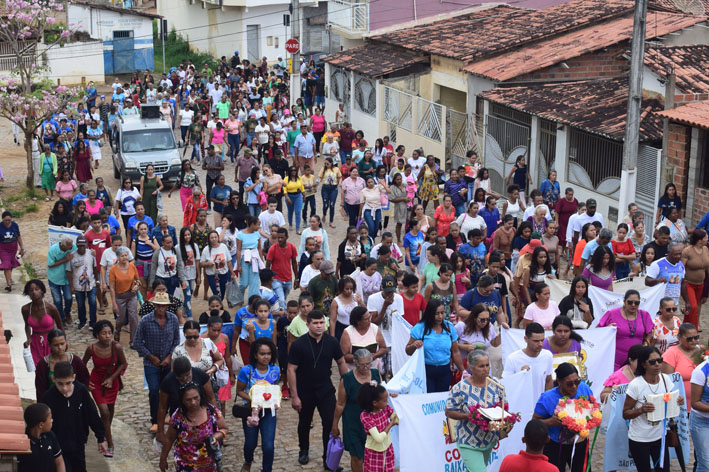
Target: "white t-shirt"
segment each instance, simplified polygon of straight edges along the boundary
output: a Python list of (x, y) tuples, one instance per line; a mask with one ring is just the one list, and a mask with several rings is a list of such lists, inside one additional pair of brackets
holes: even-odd
[(82, 291), (86, 292), (92, 290), (96, 284), (96, 279), (94, 270), (96, 266), (96, 260), (94, 255), (87, 249), (83, 256), (75, 252), (72, 258), (67, 264), (67, 268), (70, 268), (72, 272), (72, 280), (71, 282), (75, 291)]
[[(704, 361), (695, 368), (692, 373), (690, 381), (691, 384), (702, 386), (704, 388), (709, 387), (708, 380), (705, 372), (708, 362)], [(709, 418), (709, 413), (699, 411), (692, 408), (692, 412), (697, 415), (705, 418)], [(685, 391), (685, 395), (688, 399), (691, 394)]]
[(488, 338), (484, 338), (482, 331), (476, 331), (471, 334), (465, 334), (466, 323), (460, 320), (455, 326), (456, 331), (460, 342), (464, 342), (472, 344), (483, 344), (488, 348), (493, 340), (498, 336), (494, 325), (490, 325), (488, 336)]
[(419, 173), (426, 162), (426, 158), (420, 155), (418, 159), (409, 158), (407, 162), (412, 168), (412, 174), (415, 180), (418, 180)]
[(320, 270), (313, 267), (311, 263), (304, 268), (300, 278), (300, 285), (303, 290), (307, 289), (308, 284), (312, 278), (320, 274)]
[(596, 221), (600, 222), (602, 226), (605, 226), (603, 216), (597, 211), (593, 216), (589, 216), (585, 213), (578, 216), (574, 221), (574, 225), (572, 229), (572, 238), (573, 236), (573, 232), (579, 232), (579, 239), (581, 236), (581, 232), (585, 224)]
[[(567, 224), (566, 235), (565, 235), (567, 243), (571, 243), (573, 240), (574, 228), (579, 217), (584, 214), (579, 215), (578, 213), (575, 213), (570, 216)], [(580, 235), (580, 230), (579, 233)]]
[[(186, 248), (186, 257), (183, 257), (183, 263), (184, 267), (185, 279), (189, 281), (195, 280), (197, 277), (197, 266), (196, 262), (200, 260), (200, 256), (199, 249), (196, 245), (188, 245)], [(178, 246), (176, 246), (176, 251), (181, 252), (181, 248)]]
[(194, 111), (192, 110), (181, 110), (180, 115), (181, 117), (180, 126), (190, 126), (192, 123), (194, 115)]
[(486, 230), (487, 230), (485, 220), (481, 216), (471, 217), (468, 213), (463, 213), (457, 217), (456, 222), (460, 228), (460, 233), (464, 235), (467, 239), (468, 235), (468, 232), (474, 229), (480, 229), (483, 233), (483, 235), (487, 235)]
[[(659, 383), (651, 386), (642, 376), (637, 377), (631, 381), (626, 391), (626, 395), (636, 400), (634, 408), (639, 408), (645, 402), (648, 395), (662, 394), (671, 392), (674, 385), (669, 375), (662, 374)], [(652, 425), (647, 419), (647, 415), (644, 413), (639, 416), (630, 420), (628, 438), (638, 442), (651, 442), (662, 439), (662, 422)], [(662, 378), (664, 376), (664, 384)]]
[[(237, 246), (236, 239), (237, 232), (232, 231), (228, 229), (221, 243), (225, 244), (229, 251), (232, 256), (236, 255)], [(223, 227), (217, 227), (216, 230), (220, 237), (222, 237)]]
[(264, 144), (268, 143), (268, 140), (270, 131), (270, 127), (267, 125), (263, 126), (259, 124), (255, 128), (255, 132), (257, 135), (260, 144)]
[[(273, 225), (281, 226), (285, 226), (285, 219), (282, 213), (278, 211), (272, 213), (265, 211), (260, 213), (259, 218), (261, 224), (260, 228), (263, 233), (270, 235), (271, 233), (270, 227)], [(261, 236), (261, 242), (264, 243), (267, 238)]]
[[(100, 266), (106, 268), (106, 272), (108, 273), (112, 266), (117, 263), (118, 257), (112, 248), (113, 247), (108, 247), (103, 253), (100, 262)], [(129, 261), (132, 261), (134, 258), (132, 252), (128, 250), (129, 257)]]
[(560, 313), (557, 303), (550, 299), (549, 306), (545, 309), (541, 309), (535, 302), (528, 305), (525, 311), (524, 318), (525, 319), (541, 324), (546, 329), (551, 329), (553, 321)]
[[(322, 145), (322, 155), (329, 158), (333, 151), (336, 153), (339, 152), (339, 146), (337, 142), (333, 140), (332, 144), (327, 142)], [(334, 160), (334, 154), (332, 157), (333, 157)]]
[[(392, 258), (396, 259), (403, 258), (403, 253), (400, 248), (396, 243), (392, 243), (390, 247), (391, 253)], [(379, 255), (379, 250), (382, 244), (380, 243), (374, 246), (370, 251), (369, 257), (377, 259)]]
[[(394, 300), (392, 304), (388, 306), (384, 317), (379, 326), (385, 341), (387, 347), (391, 347), (392, 341), (391, 330), (392, 320), (392, 314), (397, 311), (402, 317), (404, 314), (404, 308), (403, 297), (398, 294), (394, 294)], [(373, 317), (380, 312), (384, 304), (383, 292), (378, 292), (369, 296), (367, 303), (367, 309), (371, 312)]]
[(204, 250), (200, 256), (200, 262), (207, 262), (212, 261), (216, 264), (214, 266), (206, 267), (205, 272), (208, 275), (215, 275), (215, 273), (222, 274), (226, 274), (229, 270), (227, 261), (231, 261), (231, 256), (228, 249), (224, 244), (220, 244), (217, 248), (211, 248), (211, 246), (204, 247)]
[(514, 374), (522, 370), (522, 366), (529, 366), (532, 374), (532, 398), (538, 398), (545, 390), (547, 376), (551, 375), (553, 370), (553, 356), (550, 351), (542, 350), (537, 357), (530, 357), (520, 349), (510, 354), (505, 361), (503, 375), (503, 377)]
[(541, 204), (536, 207), (534, 207), (531, 205), (527, 206), (523, 215), (523, 221), (527, 221), (528, 218), (535, 215), (536, 208), (541, 207), (546, 209), (546, 212), (545, 217), (547, 221), (551, 220), (551, 213), (549, 207), (545, 204)]
[(135, 186), (130, 190), (126, 190), (122, 188), (118, 190), (115, 199), (121, 203), (121, 207), (120, 212), (121, 215), (135, 215), (135, 210), (134, 206), (140, 197), (140, 193)]

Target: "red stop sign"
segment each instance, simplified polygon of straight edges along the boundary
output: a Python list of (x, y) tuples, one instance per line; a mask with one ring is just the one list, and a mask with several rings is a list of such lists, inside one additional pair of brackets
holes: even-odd
[(300, 51), (300, 44), (298, 40), (294, 38), (293, 38), (286, 40), (285, 47), (286, 51), (291, 54), (294, 54)]

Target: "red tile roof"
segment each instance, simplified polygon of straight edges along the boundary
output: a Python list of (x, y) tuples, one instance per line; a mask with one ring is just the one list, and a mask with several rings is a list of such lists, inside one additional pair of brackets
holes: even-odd
[(658, 115), (669, 118), (672, 121), (706, 129), (709, 129), (709, 100), (705, 101), (691, 103), (669, 110), (659, 112)]
[[(501, 55), (488, 58), (469, 65), (462, 69), (468, 72), (497, 81), (506, 81), (524, 74), (536, 71), (553, 65), (631, 39), (633, 30), (633, 15), (627, 15), (621, 18), (617, 18), (532, 44)], [(648, 18), (647, 39), (654, 38), (692, 26), (708, 18), (657, 12), (650, 12)]]
[(368, 43), (362, 46), (345, 50), (326, 57), (322, 59), (334, 66), (340, 67), (373, 77), (381, 77), (402, 70), (419, 63), (428, 63), (429, 57), (416, 54), (401, 48), (379, 43)]
[(29, 439), (25, 433), (25, 427), (19, 389), (15, 382), (12, 362), (9, 347), (3, 335), (2, 315), (0, 311), (0, 454), (25, 454), (30, 453)]
[[(627, 109), (628, 91), (628, 78), (623, 78), (588, 81), (525, 87), (497, 88), (480, 94), (484, 99), (497, 103), (553, 121), (568, 124), (586, 131), (620, 141), (624, 139)], [(655, 113), (663, 108), (656, 99), (643, 99), (643, 108), (640, 135), (642, 141), (650, 141), (662, 139), (662, 121)]]
[(678, 93), (694, 93), (709, 92), (709, 45), (693, 46), (648, 47), (644, 59), (645, 65), (663, 78), (670, 66), (674, 68), (676, 79), (676, 88)]
[(520, 45), (625, 14), (633, 10), (634, 2), (630, 0), (572, 0), (572, 1), (541, 10), (527, 10), (504, 5), (485, 10), (471, 12), (451, 18), (375, 36), (371, 38), (419, 52), (453, 58), (467, 62), (511, 49)]
[(701, 16), (709, 14), (709, 0), (650, 0), (648, 7), (653, 10), (663, 11), (677, 13), (683, 13), (697, 15)]

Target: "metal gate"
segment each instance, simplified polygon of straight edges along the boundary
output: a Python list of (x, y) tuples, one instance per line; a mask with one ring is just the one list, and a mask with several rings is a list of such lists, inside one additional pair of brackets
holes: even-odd
[(260, 64), (261, 60), (260, 45), (260, 25), (247, 25), (247, 55), (248, 59), (251, 63)]
[(555, 170), (556, 147), (556, 123), (543, 119), (539, 119), (540, 129), (540, 134), (538, 154), (539, 158), (537, 165), (537, 178), (534, 183), (537, 188), (547, 177), (550, 170)]
[(530, 127), (487, 114), (484, 153), (484, 166), (488, 169), (490, 177), (492, 190), (502, 195), (506, 195), (505, 179), (511, 170), (519, 156), (529, 156)]
[(131, 73), (135, 72), (134, 31), (113, 31), (113, 73)]
[(455, 168), (465, 164), (467, 151), (472, 150), (480, 153), (480, 147), (478, 141), (478, 133), (476, 127), (476, 123), (475, 116), (471, 114), (464, 114), (448, 108), (446, 112), (446, 167)]
[[(645, 215), (645, 228), (654, 228), (655, 222), (656, 207), (659, 196), (659, 185), (658, 180), (661, 163), (661, 149), (654, 148), (646, 145), (639, 145), (637, 167), (636, 194), (635, 201), (640, 209)], [(621, 208), (620, 213), (625, 214), (626, 208)]]

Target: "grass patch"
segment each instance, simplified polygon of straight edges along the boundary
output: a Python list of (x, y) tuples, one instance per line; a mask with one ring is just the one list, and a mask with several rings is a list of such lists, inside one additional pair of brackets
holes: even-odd
[[(200, 71), (205, 63), (214, 71), (218, 63), (218, 59), (209, 54), (197, 51), (191, 49), (187, 39), (177, 33), (174, 27), (168, 34), (168, 38), (165, 42), (165, 71), (169, 72), (170, 67), (176, 67), (184, 59), (190, 59), (195, 66), (197, 71)], [(154, 71), (160, 73), (163, 71), (162, 42), (159, 37), (159, 25), (157, 19), (153, 24), (154, 54)]]
[(22, 194), (15, 194), (7, 197), (5, 200), (8, 203), (13, 203), (18, 201), (24, 198)]
[(39, 211), (39, 208), (37, 204), (36, 203), (32, 203), (25, 208), (25, 212), (28, 213), (35, 213)]
[(24, 261), (22, 266), (26, 275), (27, 280), (24, 282), (34, 279), (38, 278), (38, 275), (36, 270), (33, 264), (29, 261)]

